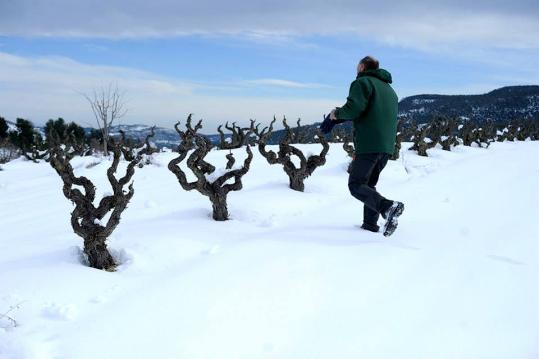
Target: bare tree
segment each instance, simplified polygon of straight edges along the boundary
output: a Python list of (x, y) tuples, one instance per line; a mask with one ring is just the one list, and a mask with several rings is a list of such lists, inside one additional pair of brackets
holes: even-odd
[[(306, 157), (301, 150), (291, 144), (294, 138), (304, 138), (302, 134), (297, 132), (295, 133), (288, 125), (284, 117), (283, 124), (285, 128), (285, 134), (279, 143), (279, 150), (277, 153), (271, 150), (266, 150), (266, 145), (271, 136), (276, 119), (274, 118), (269, 127), (266, 127), (260, 132), (257, 125), (254, 131), (258, 138), (258, 145), (259, 151), (269, 164), (280, 164), (289, 178), (289, 187), (294, 190), (304, 192), (304, 180), (312, 174), (316, 168), (324, 165), (326, 161), (326, 156), (329, 150), (329, 144), (322, 133), (318, 131), (317, 137), (322, 147), (320, 155), (311, 155)], [(300, 162), (300, 166), (296, 167), (290, 156), (296, 156)], [(298, 120), (298, 128), (300, 126)]]
[[(211, 149), (211, 142), (206, 138), (196, 132), (203, 127), (200, 120), (193, 129), (191, 122), (192, 115), (189, 115), (186, 125), (186, 131), (179, 130), (179, 122), (174, 126), (180, 136), (181, 142), (178, 148), (179, 156), (169, 162), (168, 167), (171, 172), (175, 174), (182, 188), (187, 191), (196, 190), (210, 199), (213, 209), (213, 219), (217, 221), (223, 221), (227, 220), (229, 216), (227, 206), (227, 196), (230, 191), (237, 191), (242, 189), (242, 183), (241, 179), (249, 170), (253, 155), (249, 145), (246, 146), (247, 156), (242, 167), (237, 169), (232, 169), (233, 165), (235, 161), (232, 153), (226, 154), (227, 162), (227, 171), (213, 179), (208, 178), (209, 175), (215, 174), (216, 168), (204, 159)], [(180, 168), (179, 164), (184, 161), (190, 150), (194, 150), (187, 159), (187, 166), (197, 178), (194, 182), (188, 182), (185, 172)], [(226, 183), (233, 179), (234, 183)]]
[[(51, 147), (50, 154), (50, 164), (56, 171), (63, 181), (63, 190), (64, 196), (76, 205), (71, 215), (71, 224), (74, 232), (84, 240), (84, 252), (87, 256), (89, 264), (93, 268), (109, 270), (113, 269), (116, 265), (107, 248), (106, 241), (120, 222), (120, 217), (134, 194), (133, 183), (129, 183), (134, 175), (135, 167), (140, 161), (147, 150), (146, 148), (134, 153), (123, 146), (121, 140), (118, 144), (111, 139), (110, 146), (113, 153), (113, 161), (107, 172), (107, 177), (112, 187), (113, 194), (104, 196), (96, 207), (94, 203), (96, 192), (94, 184), (87, 178), (83, 176), (76, 176), (69, 161), (78, 153), (72, 146), (61, 145), (58, 143)], [(124, 176), (118, 179), (115, 175), (122, 156), (129, 162)], [(110, 216), (105, 224), (101, 222), (110, 212)], [(123, 189), (128, 184), (127, 192)]]
[(105, 155), (108, 156), (108, 145), (110, 137), (110, 129), (116, 121), (123, 117), (127, 112), (125, 105), (124, 93), (119, 91), (117, 86), (113, 87), (110, 83), (107, 88), (103, 88), (93, 91), (92, 95), (84, 94), (83, 95), (89, 103), (91, 107), (99, 129), (101, 131), (103, 139), (103, 150)]

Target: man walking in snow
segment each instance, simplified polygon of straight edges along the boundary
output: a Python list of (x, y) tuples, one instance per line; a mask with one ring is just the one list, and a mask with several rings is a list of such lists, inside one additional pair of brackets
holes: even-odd
[(380, 214), (386, 221), (383, 232), (384, 236), (390, 236), (395, 230), (398, 224), (397, 220), (404, 210), (403, 203), (387, 199), (377, 192), (375, 187), (381, 173), (394, 150), (397, 126), (398, 97), (390, 85), (392, 81), (391, 75), (388, 71), (379, 68), (379, 61), (368, 55), (359, 62), (357, 70), (357, 78), (351, 84), (347, 101), (342, 107), (332, 110), (321, 126), (321, 130), (326, 133), (330, 132), (334, 125), (346, 121), (353, 121), (353, 131), (355, 154), (351, 167), (348, 186), (350, 191), (353, 196), (364, 203), (364, 211), (362, 228), (369, 231), (375, 232), (379, 231), (378, 221)]

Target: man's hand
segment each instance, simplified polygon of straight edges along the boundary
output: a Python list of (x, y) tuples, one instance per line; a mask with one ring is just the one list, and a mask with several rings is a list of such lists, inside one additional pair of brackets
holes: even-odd
[(336, 113), (336, 109), (333, 109), (330, 113), (330, 120), (335, 121), (337, 120), (336, 114), (334, 113)]
[(320, 126), (320, 130), (323, 134), (327, 134), (331, 132), (332, 128), (334, 127), (336, 123), (332, 120), (330, 118), (331, 115), (328, 115), (324, 117), (324, 121), (322, 122)]
[(333, 109), (328, 115), (324, 117), (324, 120), (320, 126), (320, 130), (325, 134), (330, 133), (334, 126), (341, 123), (346, 122), (346, 120), (341, 120), (337, 119), (335, 113), (337, 109)]

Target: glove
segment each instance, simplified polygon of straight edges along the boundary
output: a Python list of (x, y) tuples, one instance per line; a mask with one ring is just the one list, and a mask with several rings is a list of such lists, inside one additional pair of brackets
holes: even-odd
[(330, 133), (335, 125), (345, 122), (345, 120), (331, 120), (330, 118), (330, 114), (328, 114), (328, 115), (324, 117), (324, 120), (320, 126), (320, 129), (323, 134), (327, 134)]

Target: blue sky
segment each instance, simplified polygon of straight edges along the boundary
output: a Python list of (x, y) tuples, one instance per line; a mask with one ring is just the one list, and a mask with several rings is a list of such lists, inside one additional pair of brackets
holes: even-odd
[[(369, 2), (339, 1), (330, 6), (319, 1), (259, 2), (247, 3), (232, 1), (225, 7), (209, 0), (200, 1), (195, 5), (180, 1), (156, 1), (152, 9), (144, 2), (102, 1), (70, 2), (66, 0), (40, 1), (5, 0), (0, 5), (0, 66), (0, 115), (10, 119), (17, 117), (29, 118), (38, 124), (59, 116), (92, 125), (91, 111), (81, 94), (113, 83), (124, 91), (129, 112), (122, 122), (156, 124), (167, 127), (190, 112), (205, 119), (211, 128), (222, 121), (233, 120), (247, 123), (251, 117), (265, 122), (274, 116), (301, 117), (306, 122), (319, 121), (323, 113), (344, 102), (350, 82), (354, 79), (357, 61), (366, 54), (372, 54), (393, 74), (394, 86), (400, 97), (423, 93), (482, 93), (506, 85), (539, 84), (539, 41), (533, 33), (539, 31), (537, 3), (530, 1), (517, 2), (510, 6), (500, 1), (479, 1), (473, 5), (458, 2), (431, 1), (428, 8), (422, 2), (410, 2), (405, 8), (397, 2), (382, 1), (373, 9), (365, 9)], [(87, 13), (90, 7), (102, 11), (98, 17)]]

